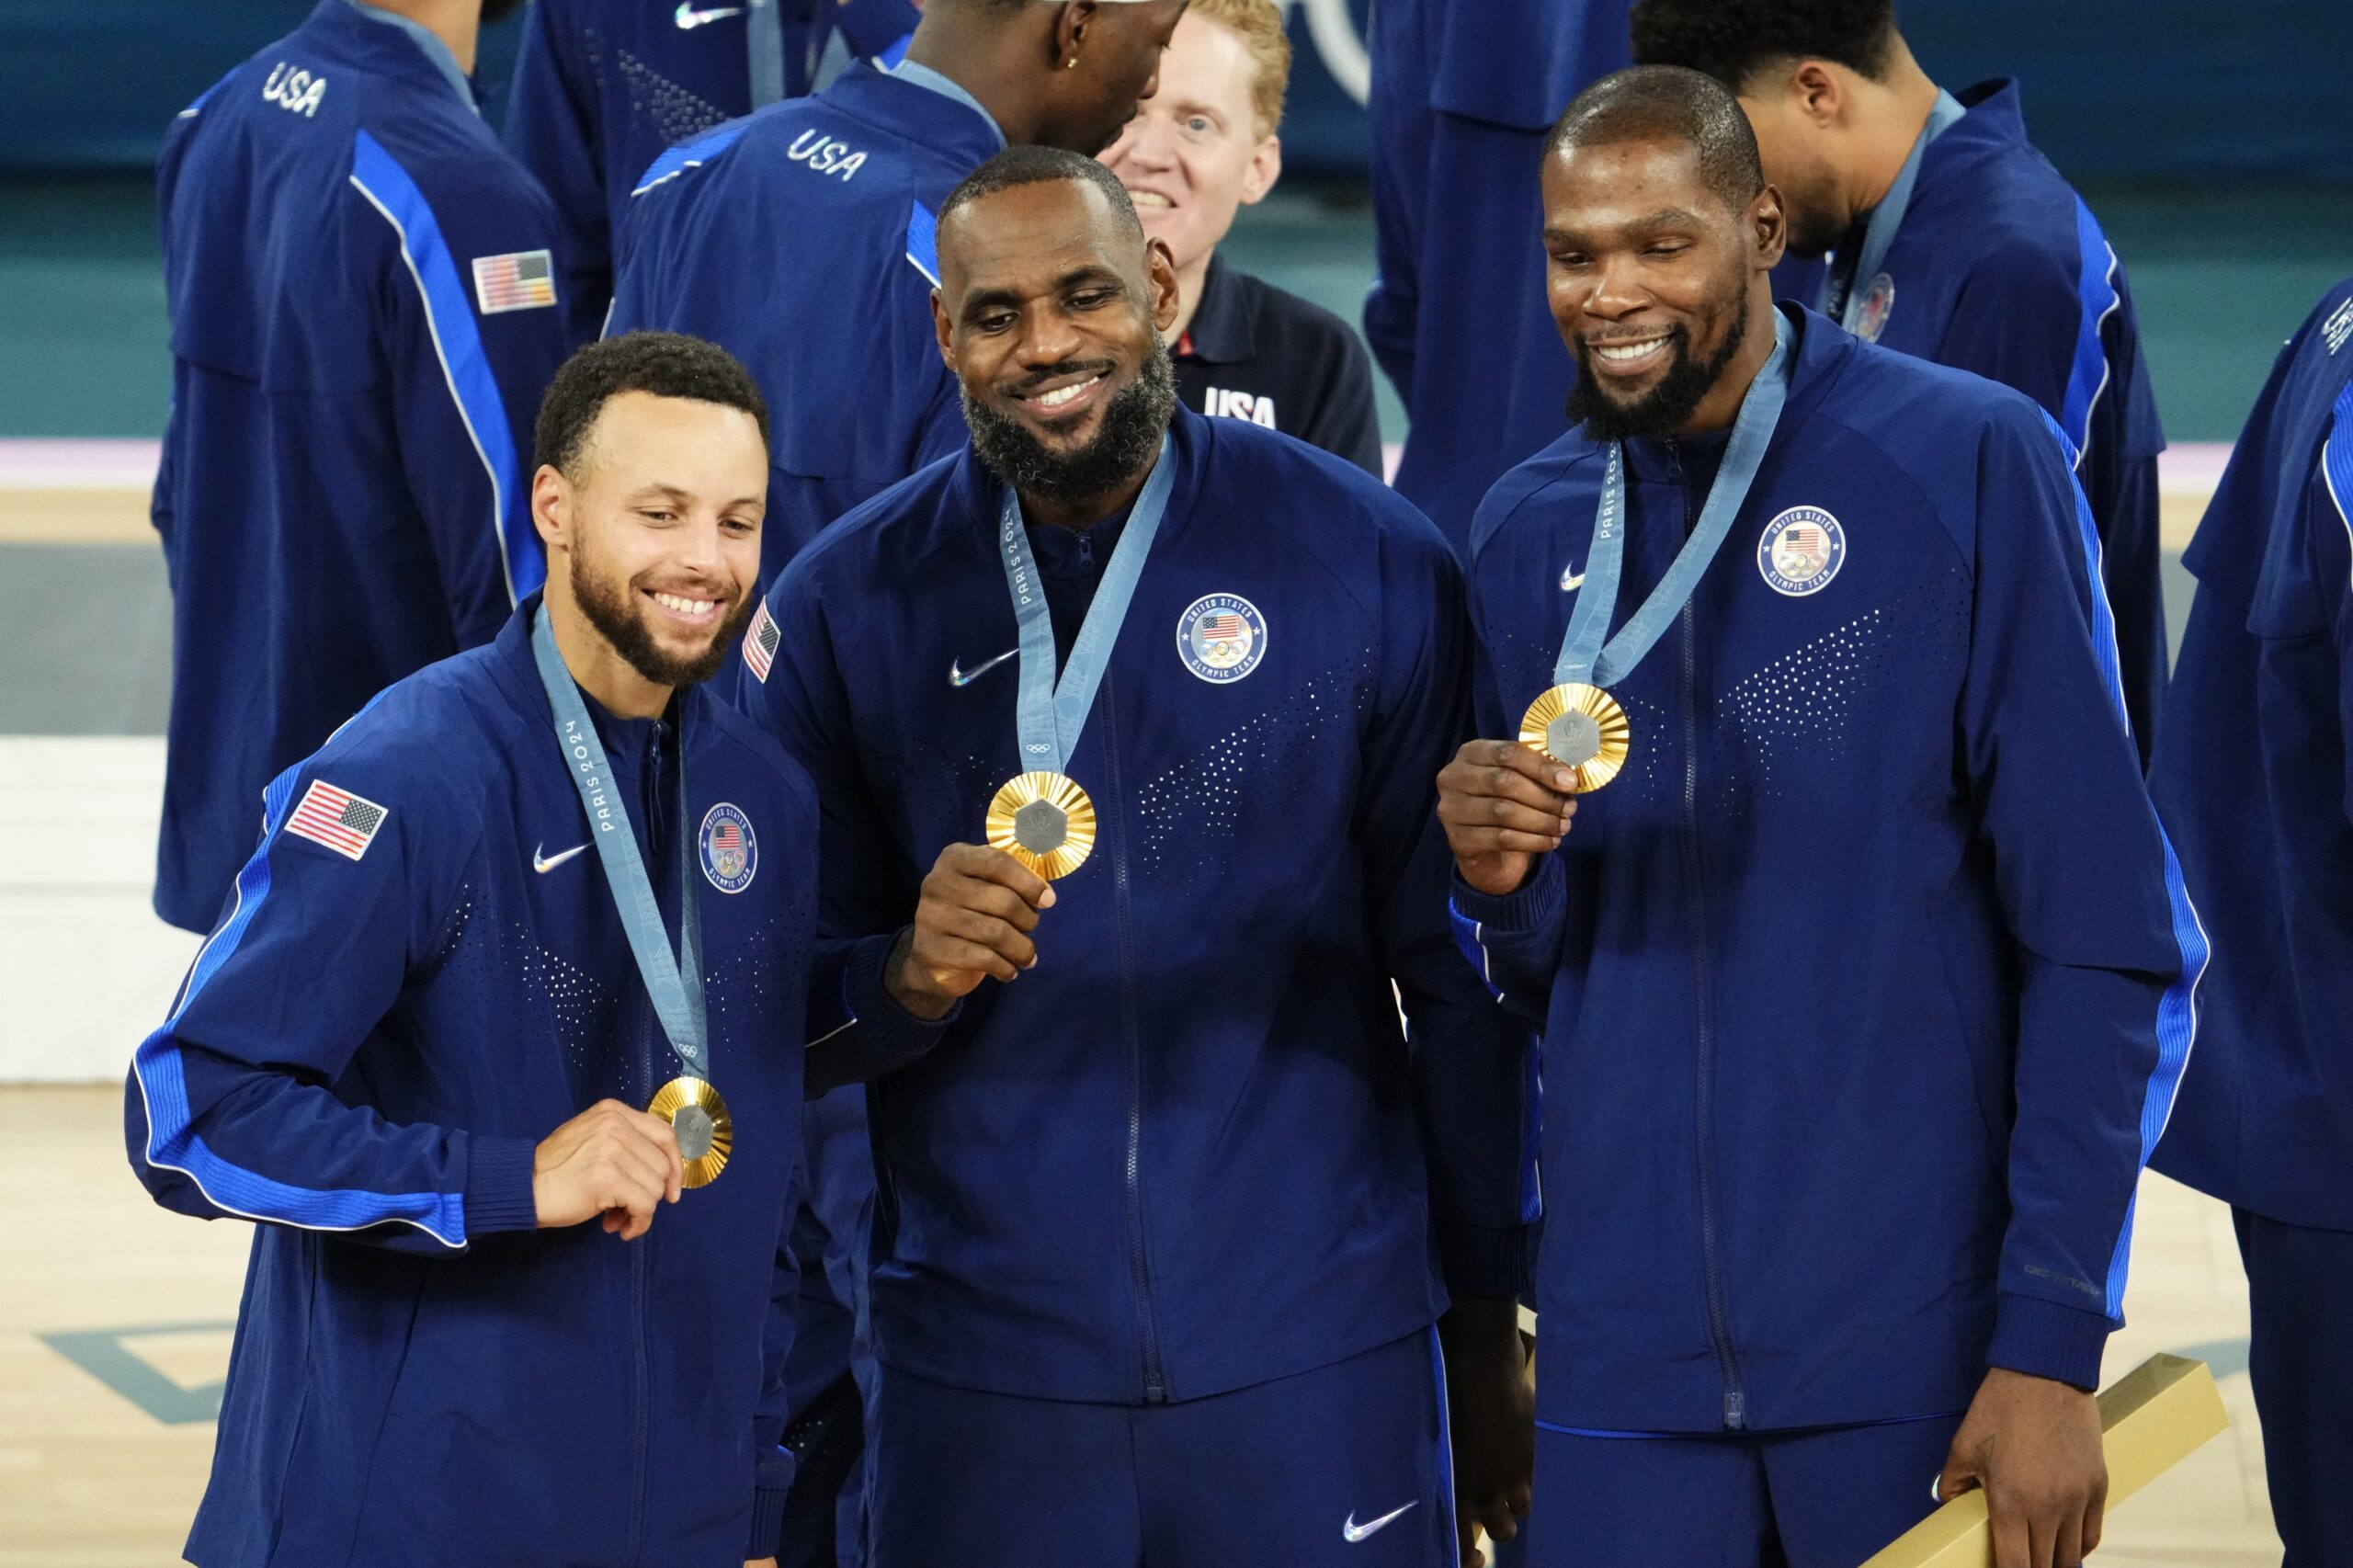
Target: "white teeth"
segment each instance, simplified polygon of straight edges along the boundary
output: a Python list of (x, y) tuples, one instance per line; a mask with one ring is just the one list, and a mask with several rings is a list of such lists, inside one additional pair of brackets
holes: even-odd
[(1600, 347), (1596, 351), (1602, 358), (1613, 361), (1627, 361), (1642, 358), (1655, 349), (1665, 339), (1655, 338), (1639, 344)]
[(676, 613), (692, 618), (699, 618), (712, 613), (717, 608), (716, 601), (690, 599), (658, 591), (653, 595), (660, 604)]
[(1100, 376), (1038, 396), (1031, 401), (1040, 407), (1051, 408), (1064, 405), (1100, 380)]
[(1156, 192), (1130, 190), (1130, 195), (1133, 204), (1139, 207), (1171, 208), (1175, 205), (1167, 197)]

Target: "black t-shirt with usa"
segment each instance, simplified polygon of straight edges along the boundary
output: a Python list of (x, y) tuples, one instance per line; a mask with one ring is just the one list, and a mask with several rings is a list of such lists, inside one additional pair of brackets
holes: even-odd
[(1180, 399), (1189, 407), (1212, 417), (1235, 417), (1282, 431), (1357, 464), (1377, 477), (1383, 472), (1382, 457), (1370, 358), (1356, 333), (1335, 313), (1212, 257), (1193, 318), (1173, 351)]

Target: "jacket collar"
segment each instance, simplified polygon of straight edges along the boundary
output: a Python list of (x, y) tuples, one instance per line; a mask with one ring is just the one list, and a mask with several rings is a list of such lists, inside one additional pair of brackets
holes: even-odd
[[(531, 627), (542, 606), (542, 593), (535, 591), (519, 604), (487, 650), (494, 679), (506, 699), (526, 721), (526, 729), (544, 735), (551, 756), (555, 748), (553, 710), (540, 680), (531, 639)], [(635, 750), (642, 747), (645, 729), (656, 722), (617, 719), (584, 691), (588, 710), (617, 767), (625, 765), (635, 770)], [(677, 722), (684, 744), (699, 753), (711, 732), (709, 705), (712, 700), (705, 684), (682, 690), (670, 716)]]
[[(1211, 433), (1210, 420), (1179, 403), (1168, 426), (1171, 442), (1169, 460), (1176, 465), (1159, 540), (1163, 544), (1181, 529), (1199, 490)], [(1000, 484), (969, 440), (957, 460), (947, 498), (951, 510), (948, 519), (954, 528), (972, 527), (985, 530), (992, 560), (995, 557), (995, 539), (999, 521)]]
[(891, 73), (859, 61), (818, 97), (831, 108), (908, 142), (944, 154), (960, 155), (967, 167), (976, 167), (1005, 146), (1004, 135), (990, 116), (971, 95), (936, 73), (915, 67), (919, 75), (910, 75), (908, 62)]
[(306, 24), (347, 44), (369, 66), (423, 84), (438, 83), (448, 87), (472, 114), (481, 114), (474, 86), (445, 41), (415, 21), (358, 0), (321, 0)]
[[(1795, 301), (1781, 301), (1775, 307), (1791, 321), (1796, 332), (1788, 392), (1770, 450), (1776, 450), (1822, 400), (1838, 370), (1854, 352), (1858, 340), (1829, 319)], [(1668, 457), (1666, 442), (1639, 437), (1626, 443), (1628, 471), (1638, 478), (1654, 479), (1670, 476), (1676, 465)], [(1728, 439), (1729, 430), (1693, 439), (1713, 449), (1703, 454), (1702, 467), (1711, 474)], [(1684, 460), (1680, 466), (1688, 472), (1693, 465)]]
[(1243, 294), (1240, 275), (1228, 269), (1221, 257), (1212, 253), (1195, 311), (1179, 347), (1184, 356), (1207, 364), (1243, 363), (1256, 358), (1255, 323)]

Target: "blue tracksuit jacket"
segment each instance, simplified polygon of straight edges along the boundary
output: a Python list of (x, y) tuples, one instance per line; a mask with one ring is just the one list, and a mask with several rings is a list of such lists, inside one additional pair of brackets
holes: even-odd
[(2281, 353), (2185, 560), (2199, 581), (2152, 773), (2152, 790), (2177, 841), (2189, 884), (2214, 933), (2217, 956), (2201, 993), (2206, 1027), (2155, 1165), (2168, 1174), (2254, 1212), (2297, 1226), (2353, 1231), (2353, 1196), (2342, 1176), (2353, 1153), (2353, 1061), (2344, 1030), (2353, 1006), (2353, 777), (2346, 738), (2353, 730), (2353, 278), (2332, 289)]
[[(636, 969), (552, 723), (520, 613), (493, 642), (402, 681), (268, 790), (262, 837), (167, 1021), (138, 1049), (125, 1100), (131, 1163), (160, 1204), (184, 1214), (258, 1220), (210, 1486), (186, 1551), (203, 1568), (273, 1562), (735, 1565), (772, 1549), (791, 1465), (777, 1447), (790, 1267), (777, 1256), (800, 1139), (804, 1010), (818, 1039), (876, 999), (882, 944), (833, 949), (813, 983), (816, 803), (807, 779), (758, 729), (709, 692), (681, 699), (690, 801), (678, 821), (675, 726), (595, 714), (672, 933), (677, 929), (678, 857), (698, 855), (698, 824), (722, 801), (744, 823), (752, 879), (732, 896), (699, 877), (712, 1068), (736, 1125), (728, 1168), (625, 1244), (594, 1224), (537, 1233), (531, 1176), (536, 1142), (604, 1096), (640, 1105), (678, 1071)], [(357, 798), (340, 849), (304, 834), (324, 790)]]
[[(2021, 396), (1857, 341), (1822, 318), (1789, 306), (1802, 330), (1786, 409), (1753, 490), (1689, 606), (1616, 693), (1633, 722), (1635, 752), (1623, 776), (1583, 802), (1568, 841), (1512, 896), (1453, 895), (1467, 949), (1514, 1009), (1543, 1026), (1546, 1231), (1540, 1268), (1540, 1418), (1569, 1429), (1706, 1431), (1849, 1423), (1961, 1411), (1992, 1362), (2091, 1387), (2121, 1306), (2134, 1184), (2179, 1078), (2204, 947), (2122, 729), (2107, 608), (2084, 571), (2089, 547), (2063, 441)], [(1479, 685), (1481, 730), (1507, 736), (1552, 674), (1593, 529), (1604, 450), (1574, 432), (1502, 481), (1481, 511), (1470, 591), (1489, 669)], [(1622, 624), (1662, 576), (1700, 509), (1724, 444), (1715, 437), (1631, 444)]]
[(2059, 422), (2080, 454), (2077, 472), (2098, 532), (2100, 568), (2112, 608), (2127, 708), (2145, 766), (2165, 682), (2166, 647), (2161, 585), (2157, 457), (2165, 446), (2123, 267), (2083, 199), (2027, 140), (2016, 84), (1994, 80), (1958, 94), (1968, 111), (1925, 152), (1912, 203), (1891, 246), (1876, 300), (1873, 279), (1856, 279), (1868, 312), (1858, 328), (1881, 346), (1982, 375), (2026, 393)]
[(1579, 89), (1629, 62), (1628, 0), (1382, 0), (1372, 8), (1370, 124), (1378, 274), (1363, 312), (1366, 336), (1412, 419), (1395, 483), (1465, 553), (1473, 514), (1490, 485), (1559, 434), (1561, 408), (1577, 373), (1547, 308), (1539, 181), (1544, 135)]
[(763, 574), (770, 577), (826, 524), (930, 460), (960, 449), (966, 436), (956, 382), (940, 359), (928, 299), (938, 273), (931, 236), (935, 214), (954, 185), (1004, 145), (999, 130), (976, 105), (861, 63), (819, 95), (773, 106), (666, 153), (641, 179), (622, 236), (611, 334), (645, 326), (690, 333), (722, 345), (745, 364), (779, 416), (774, 438)]
[[(879, 1196), (870, 1252), (871, 1343), (885, 1367), (967, 1389), (1073, 1401), (1133, 1403), (1199, 1398), (1327, 1364), (1422, 1329), (1446, 1301), (1432, 1255), (1432, 1215), (1457, 1293), (1506, 1296), (1522, 1283), (1524, 1032), (1489, 1002), (1449, 949), (1431, 778), (1468, 727), (1468, 647), (1453, 558), (1422, 518), (1359, 469), (1256, 426), (1179, 411), (1174, 423), (1176, 481), (1162, 528), (1071, 765), (1101, 818), (1097, 847), (1041, 919), (1036, 970), (974, 994), (929, 1054), (868, 1054)], [(895, 931), (912, 916), (920, 879), (949, 842), (979, 842), (989, 797), (1017, 771), (1015, 619), (995, 545), (1000, 489), (969, 449), (880, 495), (794, 561), (748, 633), (744, 699), (816, 778), (826, 823), (824, 928), (845, 937)], [(1032, 530), (1066, 651), (1111, 541), (1044, 528)], [(1253, 629), (1244, 673), (1215, 681), (1190, 665), (1179, 635), (1220, 610)], [(1401, 1037), (1392, 977), (1402, 990), (1413, 1046)]]
[(345, 0), (324, 0), (299, 30), (256, 54), (181, 114), (167, 133), (158, 175), (175, 387), (152, 514), (165, 552), (175, 605), (170, 748), (154, 906), (167, 922), (207, 930), (253, 844), (264, 788), (392, 681), (492, 636), (545, 571), (528, 510), (531, 418), (566, 347), (552, 274), (553, 215), (543, 194), (494, 141), (446, 47), (413, 24)]
[[(611, 244), (633, 187), (664, 151), (754, 108), (745, 6), (683, 1), (674, 8), (653, 0), (536, 0), (528, 12), (515, 68), (505, 129), (506, 143), (551, 196), (563, 227), (574, 296), (593, 304), (590, 327), (600, 322), (612, 292)], [(883, 53), (911, 32), (919, 15), (908, 0), (781, 0), (779, 83), (786, 97), (813, 91), (830, 44), (837, 36), (860, 58)]]

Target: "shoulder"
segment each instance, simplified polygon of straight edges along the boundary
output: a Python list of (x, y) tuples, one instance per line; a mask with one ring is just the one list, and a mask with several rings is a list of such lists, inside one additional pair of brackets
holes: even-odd
[(967, 505), (958, 494), (961, 471), (969, 455), (969, 448), (936, 460), (857, 506), (825, 528), (790, 562), (770, 591), (769, 602), (780, 620), (795, 608), (821, 605), (837, 591), (918, 566), (949, 532), (962, 532), (943, 521), (962, 516)]
[(446, 826), (470, 842), (486, 800), (513, 770), (512, 750), (524, 728), (521, 718), (494, 688), (491, 669), (494, 647), (482, 647), (435, 664), (386, 688), (336, 732), (301, 768), (286, 777), (319, 782), (386, 810), (407, 812), (411, 837), (418, 825)]
[(479, 121), (438, 112), (423, 115), (362, 116), (353, 135), (352, 173), (354, 182), (383, 206), (398, 197), (420, 201), (441, 222), (469, 223), (488, 220), (510, 222), (517, 214), (536, 219), (552, 230), (553, 206), (536, 179)]
[(1604, 449), (1573, 427), (1539, 452), (1506, 472), (1489, 490), (1473, 515), (1471, 551), (1474, 568), (1490, 545), (1512, 528), (1516, 518), (1540, 506), (1542, 499), (1564, 488), (1573, 488), (1580, 494), (1600, 483)]
[(1367, 608), (1380, 602), (1381, 584), (1392, 579), (1459, 581), (1460, 564), (1440, 532), (1411, 502), (1353, 463), (1294, 437), (1244, 420), (1205, 417), (1180, 410), (1179, 417), (1200, 444), (1200, 490), (1194, 504), (1247, 511), (1257, 527), (1289, 540), (1294, 551), (1336, 578)]
[(708, 744), (731, 751), (759, 782), (767, 786), (791, 809), (813, 821), (818, 805), (814, 785), (807, 773), (757, 721), (705, 687), (694, 693), (694, 717), (707, 727)]

